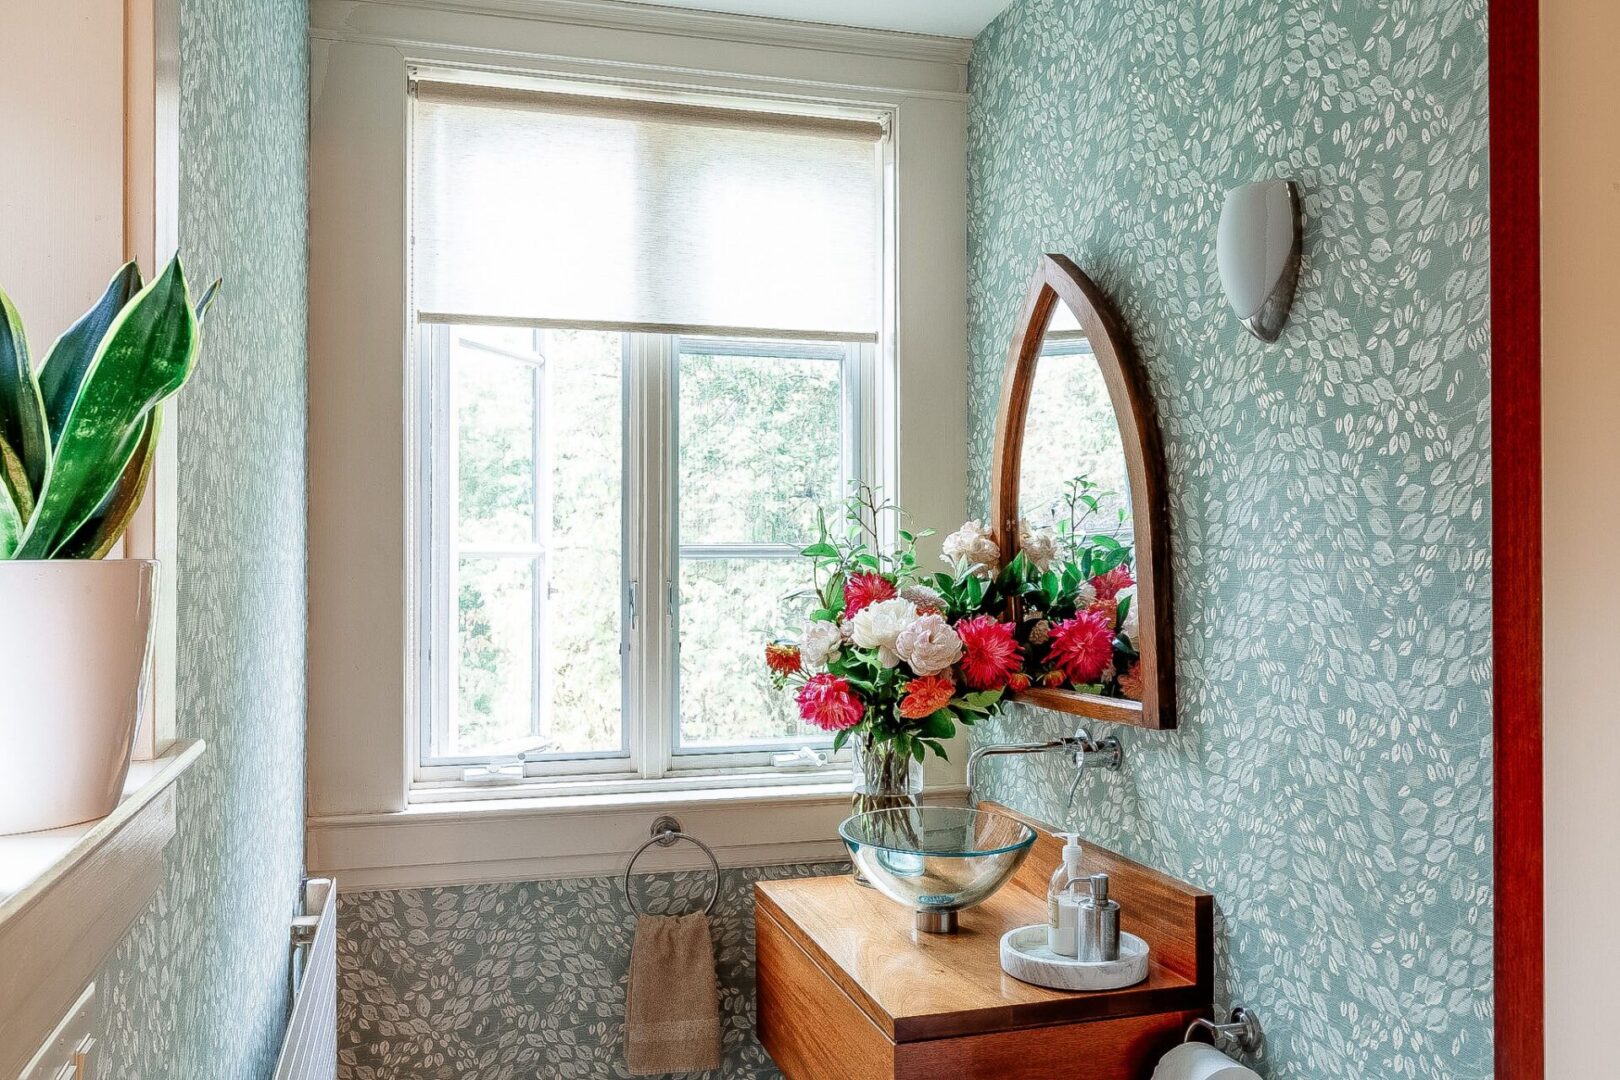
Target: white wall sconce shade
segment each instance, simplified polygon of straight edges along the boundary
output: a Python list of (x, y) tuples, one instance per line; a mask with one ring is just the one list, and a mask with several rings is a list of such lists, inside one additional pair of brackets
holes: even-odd
[(1275, 342), (1281, 334), (1295, 293), (1301, 254), (1302, 219), (1297, 185), (1289, 180), (1270, 180), (1245, 185), (1229, 190), (1224, 203), (1217, 235), (1217, 265), (1226, 297), (1246, 329), (1265, 342)]

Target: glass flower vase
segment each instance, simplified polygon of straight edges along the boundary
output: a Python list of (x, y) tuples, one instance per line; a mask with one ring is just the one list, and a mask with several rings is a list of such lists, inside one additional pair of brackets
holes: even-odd
[(852, 812), (856, 814), (883, 809), (912, 808), (918, 805), (923, 785), (923, 766), (909, 755), (898, 752), (893, 743), (859, 739), (852, 742), (853, 785)]
[[(899, 752), (892, 742), (858, 738), (851, 743), (853, 774), (852, 814), (894, 809), (911, 809), (918, 806), (923, 785), (923, 766), (909, 755)], [(857, 866), (853, 871), (857, 883), (868, 884)]]

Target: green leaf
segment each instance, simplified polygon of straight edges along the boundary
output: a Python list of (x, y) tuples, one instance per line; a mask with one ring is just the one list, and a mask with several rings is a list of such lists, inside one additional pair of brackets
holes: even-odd
[[(23, 468), (32, 498), (42, 490), (49, 470), (51, 445), (39, 384), (31, 364), (24, 330), (19, 316), (9, 297), (0, 291), (0, 436), (10, 445)], [(17, 489), (12, 490), (13, 500), (20, 502)]]
[(924, 761), (926, 756), (924, 748), (922, 744), (912, 740), (909, 747), (911, 756), (919, 763)]
[(820, 557), (836, 557), (838, 553), (836, 548), (832, 544), (824, 542), (817, 542), (803, 549), (800, 554), (805, 557), (815, 558)]
[(945, 749), (939, 742), (929, 740), (926, 744), (929, 750), (935, 753), (940, 759), (949, 761), (948, 755)]
[(202, 296), (194, 305), (194, 313), (200, 330), (208, 311), (212, 305), (223, 282), (222, 278), (216, 277), (205, 290)]
[(0, 436), (0, 474), (4, 475), (0, 482), (0, 560), (9, 558), (23, 537), (31, 507), (26, 504), (20, 506), (13, 492), (13, 484), (19, 485), (25, 494), (28, 486), (21, 462), (4, 438)]
[(929, 715), (921, 723), (921, 734), (926, 737), (941, 739), (952, 737), (955, 730), (955, 716), (948, 708), (942, 708)]
[(141, 275), (135, 261), (127, 263), (116, 273), (98, 302), (54, 342), (39, 372), (39, 383), (52, 445), (58, 442), (70, 411), (100, 345), (117, 316), (142, 287)]
[(92, 516), (120, 479), (151, 408), (180, 388), (191, 373), (197, 353), (197, 323), (179, 261), (176, 257), (157, 280), (146, 286), (120, 313), (102, 341), (68, 417), (57, 447), (54, 463), (19, 553), (21, 558), (46, 558)]
[(853, 728), (846, 728), (837, 732), (834, 738), (832, 748), (834, 753), (840, 752), (849, 739)]
[(136, 444), (117, 482), (88, 520), (52, 554), (54, 558), (101, 559), (108, 553), (125, 531), (146, 490), (161, 431), (161, 404), (150, 410), (138, 436)]

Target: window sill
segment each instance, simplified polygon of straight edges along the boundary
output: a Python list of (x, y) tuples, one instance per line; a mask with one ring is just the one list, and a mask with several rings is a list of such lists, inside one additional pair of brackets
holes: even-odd
[(850, 765), (846, 758), (829, 766), (802, 770), (693, 770), (650, 781), (641, 778), (574, 776), (536, 777), (493, 783), (469, 783), (458, 781), (419, 781), (406, 795), (411, 805), (480, 803), (485, 801), (522, 802), (527, 804), (567, 806), (573, 799), (602, 797), (646, 802), (689, 793), (702, 797), (778, 798), (804, 788), (849, 791)]
[[(847, 857), (836, 827), (849, 813), (850, 781), (749, 787), (717, 787), (419, 803), (400, 811), (311, 818), (307, 824), (309, 873), (336, 878), (345, 891), (601, 876), (621, 873), (630, 855), (649, 837), (652, 821), (661, 814), (674, 814), (687, 832), (710, 845), (723, 868), (839, 860)], [(637, 863), (637, 871), (662, 872), (707, 867), (706, 856), (690, 845), (650, 849)], [(925, 790), (924, 802), (959, 803), (966, 799), (965, 787)]]

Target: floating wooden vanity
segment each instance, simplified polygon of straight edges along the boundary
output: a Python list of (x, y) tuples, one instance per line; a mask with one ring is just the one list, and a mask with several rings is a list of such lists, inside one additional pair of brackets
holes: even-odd
[[(1148, 980), (1130, 988), (1088, 993), (1053, 991), (1020, 982), (1000, 970), (999, 939), (1010, 928), (1045, 921), (1047, 882), (1060, 860), (1061, 843), (1040, 823), (1029, 821), (1039, 835), (1030, 855), (1013, 879), (986, 903), (962, 913), (957, 934), (935, 935), (914, 932), (911, 912), (845, 876), (756, 883), (758, 1037), (789, 1080), (978, 1080), (1147, 1080), (1160, 1056), (1178, 1041), (1190, 1020), (1210, 1013), (1213, 983), (1212, 896), (1094, 845), (1086, 844), (1085, 873), (1106, 872), (1123, 909), (1122, 927), (1150, 943), (1152, 962)], [(1030, 820), (992, 803), (980, 807)]]

